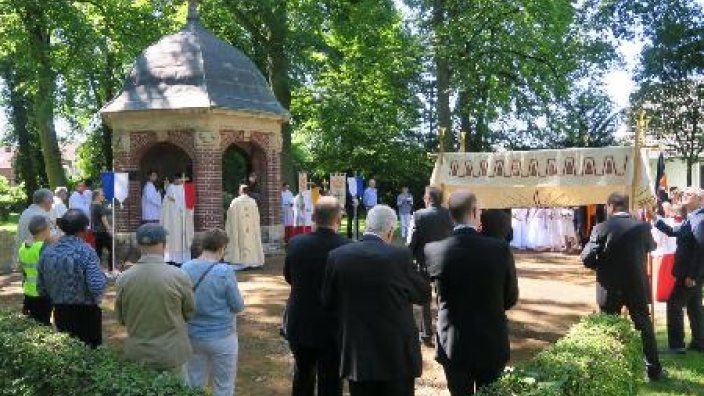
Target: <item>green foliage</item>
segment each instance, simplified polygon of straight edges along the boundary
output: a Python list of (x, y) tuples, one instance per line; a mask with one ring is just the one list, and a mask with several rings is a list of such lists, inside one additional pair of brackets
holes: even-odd
[(15, 396), (59, 395), (88, 396), (104, 395), (121, 396), (159, 395), (164, 396), (193, 396), (206, 395), (203, 391), (186, 387), (181, 380), (170, 374), (157, 372), (138, 364), (123, 361), (113, 352), (105, 348), (92, 350), (73, 338), (55, 332), (15, 313), (0, 310), (0, 395)]
[(8, 220), (11, 213), (20, 213), (24, 208), (27, 198), (26, 194), (22, 185), (14, 186), (10, 186), (9, 181), (4, 176), (0, 176), (0, 221), (3, 222)]
[(420, 106), (413, 89), (418, 79), (420, 49), (418, 44), (404, 27), (392, 2), (368, 0), (333, 8), (328, 17), (327, 30), (318, 33), (328, 49), (309, 53), (309, 62), (317, 73), (312, 82), (294, 90), (294, 98), (291, 111), (294, 115), (295, 140), (305, 159), (305, 170), (321, 176), (331, 172), (359, 171), (367, 178), (374, 176), (379, 179), (381, 191), (388, 194), (383, 199), (388, 202), (401, 185), (409, 183), (417, 193), (427, 181), (431, 167), (420, 138), (414, 130), (418, 123)]
[(548, 396), (619, 396), (636, 395), (639, 385), (643, 382), (645, 370), (642, 354), (642, 346), (639, 333), (635, 331), (629, 321), (616, 316), (600, 314), (595, 314), (585, 318), (571, 329), (568, 334), (527, 364), (506, 375), (498, 382), (482, 390), (479, 396), (511, 396), (515, 395)]

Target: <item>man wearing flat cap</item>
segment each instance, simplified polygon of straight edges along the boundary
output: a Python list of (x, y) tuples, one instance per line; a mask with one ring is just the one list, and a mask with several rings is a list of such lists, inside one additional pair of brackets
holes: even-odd
[(124, 349), (125, 357), (129, 360), (140, 362), (157, 370), (172, 371), (180, 375), (184, 374), (184, 366), (192, 353), (187, 331), (187, 321), (193, 316), (195, 309), (194, 296), (190, 279), (180, 268), (165, 264), (164, 256), (167, 231), (159, 224), (143, 224), (136, 232), (137, 242), (142, 254), (138, 263), (123, 273), (117, 280), (117, 293), (115, 309), (119, 323), (127, 327), (128, 336)]

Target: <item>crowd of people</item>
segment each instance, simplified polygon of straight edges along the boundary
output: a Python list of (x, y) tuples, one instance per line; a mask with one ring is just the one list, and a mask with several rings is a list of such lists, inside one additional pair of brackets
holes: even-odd
[[(442, 190), (428, 185), (423, 196), (424, 208), (412, 212), (413, 197), (405, 188), (397, 198), (397, 211), (374, 200), (377, 190), (369, 191), (362, 202), (366, 217), (365, 231), (358, 242), (339, 235), (345, 208), (334, 196), (319, 196), (311, 212), (312, 230), (289, 239), (283, 273), (291, 287), (282, 327), (294, 359), (292, 395), (340, 396), (346, 379), (351, 395), (413, 395), (415, 379), (422, 375), (421, 342), (436, 349), (436, 359), (443, 367), (451, 396), (468, 395), (500, 378), (511, 356), (506, 312), (517, 303), (519, 291), (512, 247), (516, 234), (516, 217), (502, 210), (481, 210), (475, 195), (466, 190), (455, 190), (443, 206)], [(174, 372), (192, 386), (204, 387), (211, 382), (216, 395), (234, 395), (238, 355), (236, 315), (245, 308), (233, 266), (225, 262), (230, 238), (225, 230), (212, 229), (195, 238), (188, 255), (193, 256), (179, 267), (166, 264), (168, 231), (155, 221), (147, 221), (135, 232), (139, 251), (132, 266), (118, 277), (115, 310), (119, 323), (127, 327), (124, 357), (162, 371)], [(704, 230), (704, 194), (698, 188), (687, 188), (674, 202), (664, 204), (644, 222), (629, 212), (629, 197), (622, 193), (612, 193), (606, 204), (607, 220), (595, 226), (581, 254), (584, 265), (596, 271), (598, 304), (603, 312), (618, 315), (625, 306), (642, 338), (648, 377), (657, 381), (667, 375), (662, 367), (648, 307), (651, 294), (644, 256), (672, 254), (672, 265), (661, 271), (661, 278), (671, 272), (671, 285), (660, 298), (667, 302), (668, 353), (704, 352), (704, 329), (702, 301)], [(87, 232), (109, 232), (108, 214), (98, 207), (103, 193), (98, 189), (89, 194), (93, 206), (85, 207), (86, 188), (72, 194), (79, 207), (62, 208), (63, 200), (45, 189), (34, 193), (34, 204), (21, 215), (17, 255), (24, 277), (24, 312), (42, 324), (51, 325), (51, 316), (57, 330), (72, 335), (93, 348), (102, 344), (102, 313), (100, 305), (108, 283), (97, 251), (85, 242)], [(684, 339), (684, 307), (689, 317), (692, 339), (687, 347)], [(403, 238), (405, 247), (394, 236), (402, 215)], [(421, 318), (417, 324), (413, 306), (420, 306)], [(432, 318), (432, 303), (437, 304), (437, 317)], [(244, 185), (244, 201), (250, 198)], [(62, 209), (62, 216), (51, 214)]]

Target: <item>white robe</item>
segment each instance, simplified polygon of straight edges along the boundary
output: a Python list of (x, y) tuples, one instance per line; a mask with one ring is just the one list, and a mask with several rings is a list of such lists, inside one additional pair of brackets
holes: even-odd
[(563, 208), (561, 211), (561, 216), (563, 236), (564, 239), (569, 240), (576, 242), (577, 237), (574, 222), (574, 209), (568, 208)]
[[(674, 254), (677, 247), (676, 238), (668, 236), (660, 231), (656, 228), (652, 226), (652, 234), (658, 248), (651, 255), (658, 256), (662, 256), (668, 254)], [(672, 227), (674, 227), (678, 225), (673, 218), (663, 218), (662, 220), (667, 224)]]
[(142, 207), (142, 221), (150, 221), (159, 220), (161, 214), (162, 198), (153, 183), (150, 181), (145, 184), (143, 190), (141, 203)]
[(548, 209), (540, 208), (533, 208), (530, 212), (528, 223), (528, 231), (527, 248), (535, 250), (543, 250), (551, 248), (551, 238), (549, 233), (548, 222), (549, 218)]
[(312, 226), (312, 218), (313, 206), (311, 194), (311, 190), (307, 190), (295, 196), (294, 203), (294, 226)]
[(227, 213), (226, 227), (226, 231), (230, 240), (227, 246), (225, 256), (225, 260), (233, 264), (239, 264), (251, 267), (259, 267), (263, 266), (265, 261), (261, 237), (260, 217), (258, 207), (256, 201), (252, 198), (246, 195), (241, 195), (233, 200)]
[(561, 209), (557, 208), (548, 209), (550, 220), (549, 224), (550, 226), (550, 236), (551, 246), (553, 251), (560, 251), (564, 249), (564, 234), (561, 213)]
[(185, 190), (183, 185), (170, 184), (166, 191), (161, 210), (160, 223), (168, 232), (166, 245), (165, 260), (181, 264), (191, 259), (190, 254), (190, 249), (194, 235), (194, 222), (193, 211), (186, 209), (185, 200)]
[(294, 225), (294, 196), (290, 190), (285, 190), (287, 191), (282, 191), (281, 200), (282, 198), (282, 224), (286, 227)]
[(512, 222), (513, 238), (511, 242), (511, 247), (522, 250), (526, 248), (527, 227), (527, 223), (528, 209), (512, 209)]

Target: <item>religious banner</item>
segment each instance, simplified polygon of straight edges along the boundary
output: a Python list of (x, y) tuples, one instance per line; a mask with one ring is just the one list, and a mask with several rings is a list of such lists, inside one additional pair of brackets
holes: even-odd
[(108, 201), (112, 201), (115, 196), (115, 174), (112, 172), (101, 172), (101, 185), (105, 199)]
[(635, 181), (635, 149), (631, 147), (606, 147), (602, 148), (578, 148), (574, 149), (479, 153), (445, 153), (439, 156), (431, 177), (431, 184), (441, 186), (447, 198), (454, 189), (465, 188), (476, 194), (482, 208), (507, 208), (576, 206), (605, 203), (611, 193), (619, 191), (632, 195), (635, 187), (636, 202), (640, 207), (654, 199), (647, 152), (643, 149), (638, 166), (639, 180)]
[(113, 174), (114, 180), (114, 197), (119, 201), (122, 209), (123, 203), (129, 195), (129, 178), (128, 173), (122, 172), (117, 172)]
[(308, 190), (308, 182), (307, 173), (305, 172), (299, 172), (298, 177), (298, 189), (299, 193)]
[(331, 173), (330, 176), (330, 194), (336, 198), (337, 198), (341, 206), (344, 207), (346, 202), (346, 175), (343, 173)]

